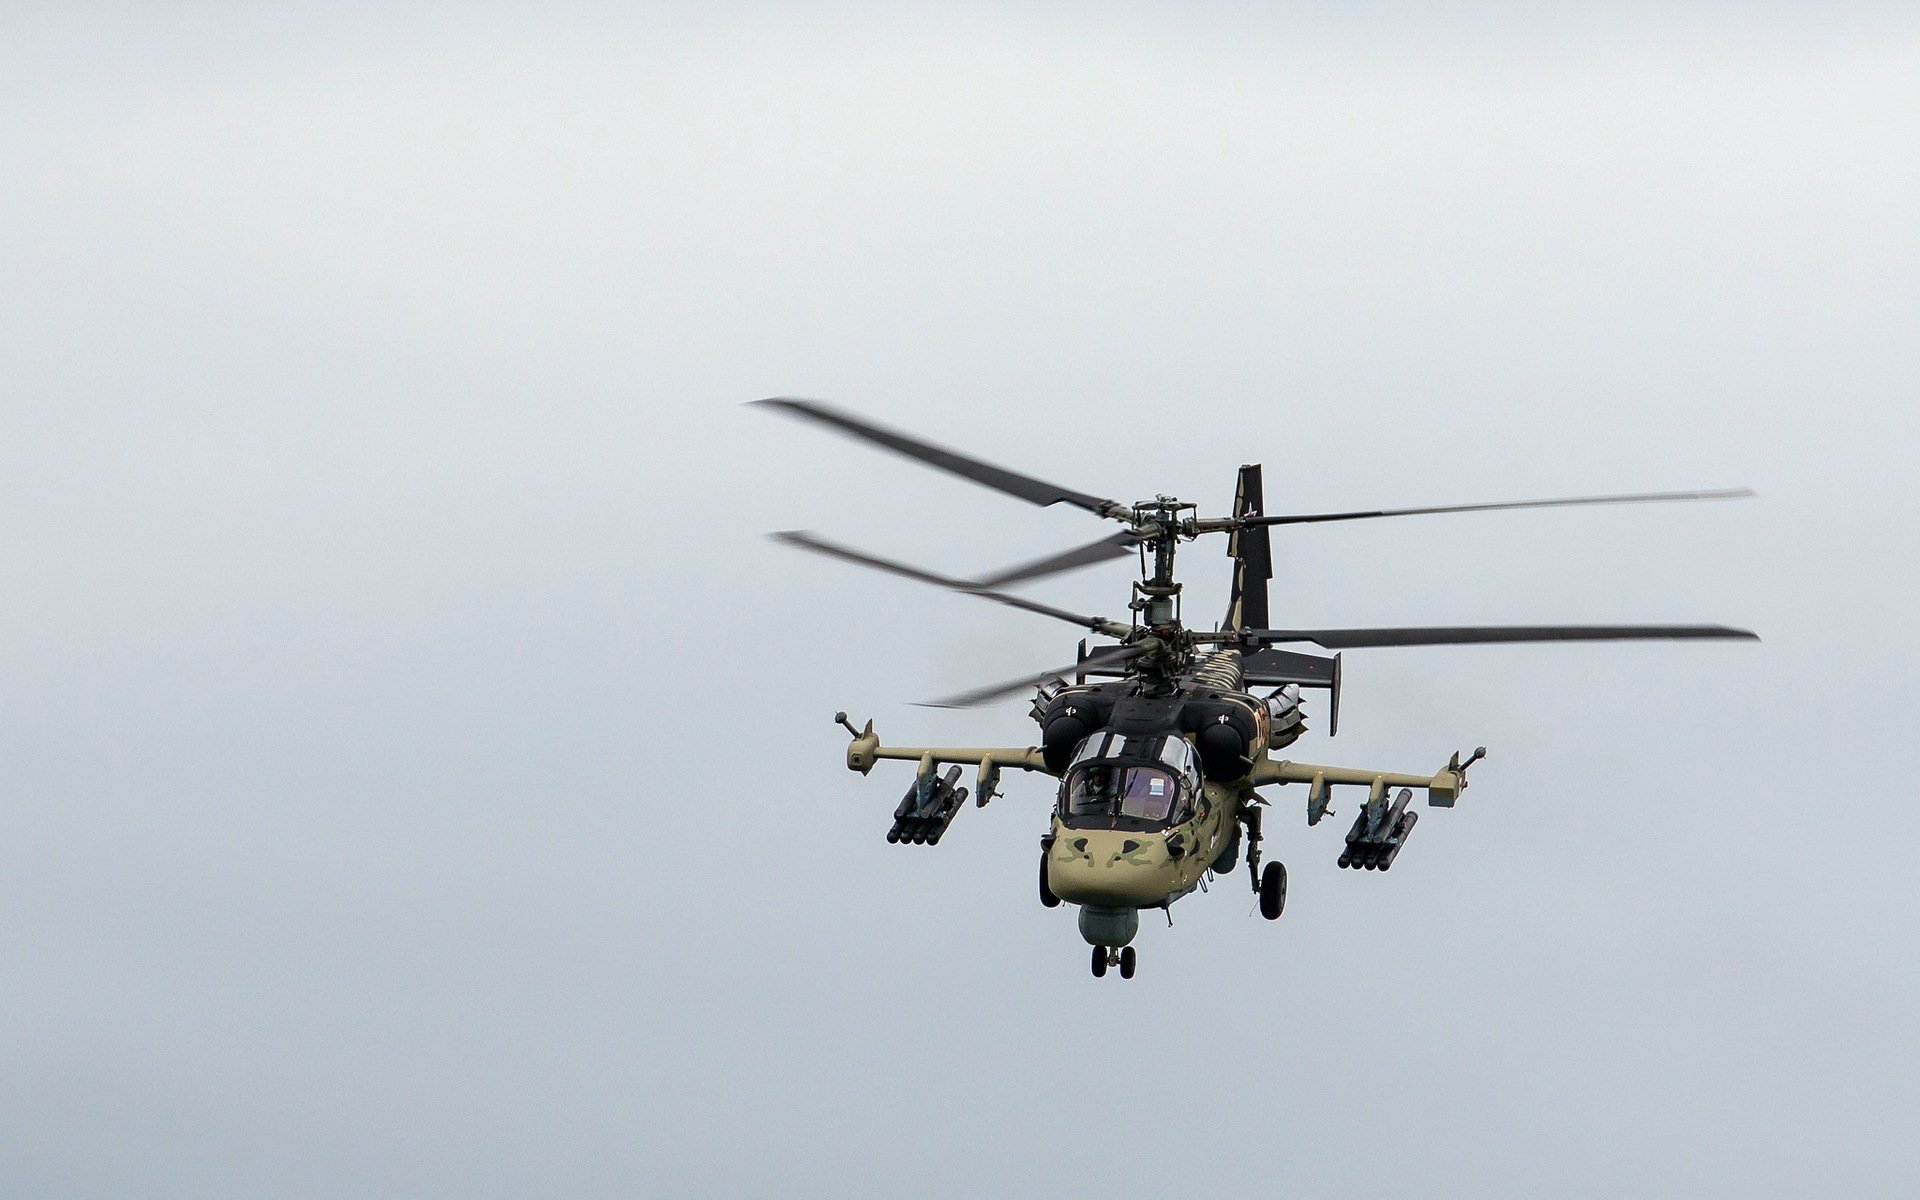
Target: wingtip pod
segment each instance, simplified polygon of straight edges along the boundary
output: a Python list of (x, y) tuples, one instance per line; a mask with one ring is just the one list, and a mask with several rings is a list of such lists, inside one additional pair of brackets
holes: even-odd
[(835, 713), (835, 721), (848, 731), (852, 739), (847, 750), (847, 768), (864, 775), (869, 774), (875, 764), (880, 740), (874, 730), (873, 722), (870, 718), (862, 729), (855, 729), (845, 712)]
[(1477, 747), (1472, 755), (1463, 763), (1458, 750), (1452, 754), (1446, 767), (1436, 774), (1428, 785), (1428, 802), (1430, 807), (1453, 807), (1462, 791), (1468, 786), (1465, 772), (1475, 763), (1486, 756), (1486, 746)]

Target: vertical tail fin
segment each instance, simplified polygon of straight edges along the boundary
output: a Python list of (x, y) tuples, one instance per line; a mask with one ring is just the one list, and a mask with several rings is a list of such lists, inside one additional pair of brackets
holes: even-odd
[[(1229, 538), (1228, 553), (1235, 560), (1232, 593), (1224, 627), (1230, 629), (1269, 628), (1268, 583), (1272, 575), (1270, 531), (1265, 527), (1234, 531)], [(1258, 463), (1240, 467), (1233, 513), (1235, 517), (1257, 515), (1263, 512), (1262, 469)]]

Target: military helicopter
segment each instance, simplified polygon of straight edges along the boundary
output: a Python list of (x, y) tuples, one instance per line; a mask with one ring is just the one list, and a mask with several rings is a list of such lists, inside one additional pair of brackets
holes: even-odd
[[(1269, 530), (1277, 526), (1444, 513), (1747, 497), (1748, 489), (1657, 493), (1287, 515), (1265, 513), (1260, 465), (1241, 466), (1231, 516), (1200, 517), (1197, 506), (1163, 494), (1131, 505), (1069, 489), (939, 446), (814, 399), (770, 398), (758, 404), (1041, 506), (1068, 504), (1124, 526), (1106, 538), (976, 579), (950, 577), (864, 553), (797, 530), (771, 535), (787, 545), (1067, 622), (1115, 643), (1093, 648), (1083, 638), (1075, 662), (933, 701), (933, 707), (971, 707), (1034, 689), (1031, 715), (1041, 731), (1038, 747), (886, 746), (869, 722), (857, 729), (842, 711), (834, 717), (850, 736), (846, 765), (865, 776), (882, 759), (917, 763), (915, 779), (895, 810), (889, 843), (936, 845), (968, 799), (961, 766), (974, 767), (977, 806), (996, 798), (1004, 769), (1043, 773), (1061, 780), (1048, 830), (1040, 839), (1038, 890), (1043, 905), (1074, 904), (1095, 977), (1135, 975), (1140, 910), (1163, 909), (1237, 867), (1244, 839), (1247, 873), (1265, 919), (1279, 919), (1285, 907), (1288, 872), (1279, 861), (1261, 862), (1263, 787), (1306, 784), (1306, 824), (1314, 827), (1330, 814), (1334, 787), (1367, 789), (1337, 860), (1342, 868), (1387, 871), (1400, 855), (1420, 815), (1408, 806), (1415, 790), (1425, 791), (1429, 808), (1453, 808), (1484, 746), (1428, 775), (1304, 763), (1273, 756), (1306, 732), (1301, 688), (1328, 692), (1328, 736), (1337, 735), (1343, 650), (1366, 647), (1655, 639), (1758, 639), (1752, 631), (1717, 625), (1588, 625), (1294, 629), (1270, 627), (1267, 584), (1273, 573)], [(1141, 563), (1125, 622), (1070, 612), (1002, 590), (1053, 574), (1137, 554)], [(1225, 533), (1234, 574), (1225, 620), (1211, 632), (1184, 625), (1174, 563), (1180, 542)], [(1335, 652), (1329, 657), (1278, 648), (1302, 642)]]

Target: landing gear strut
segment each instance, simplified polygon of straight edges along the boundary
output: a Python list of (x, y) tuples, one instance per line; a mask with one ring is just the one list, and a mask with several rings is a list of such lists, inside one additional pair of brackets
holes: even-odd
[(1260, 845), (1262, 837), (1261, 826), (1262, 811), (1249, 801), (1243, 808), (1242, 818), (1246, 828), (1247, 851), (1246, 860), (1253, 889), (1257, 891), (1260, 885), (1259, 865), (1261, 860)]
[(1261, 812), (1259, 808), (1248, 806), (1243, 814), (1247, 835), (1247, 861), (1252, 889), (1258, 894), (1262, 915), (1269, 920), (1279, 919), (1284, 909), (1287, 886), (1287, 875), (1284, 865), (1278, 862), (1269, 863), (1263, 873), (1260, 866)]

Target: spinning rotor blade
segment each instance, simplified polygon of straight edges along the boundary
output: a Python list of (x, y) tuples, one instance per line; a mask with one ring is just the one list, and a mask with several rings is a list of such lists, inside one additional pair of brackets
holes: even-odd
[(968, 581), (940, 575), (904, 564), (870, 555), (820, 539), (804, 531), (786, 531), (768, 535), (773, 539), (803, 550), (908, 578), (961, 593), (980, 597), (994, 602), (1051, 617), (1097, 632), (1109, 632), (1111, 623), (1102, 618), (1069, 612), (1021, 597), (990, 590)]
[(1246, 639), (1259, 644), (1310, 642), (1332, 650), (1367, 647), (1574, 641), (1707, 639), (1760, 640), (1752, 631), (1717, 625), (1655, 625), (1591, 626), (1434, 627), (1308, 630), (1249, 630)]
[(1247, 517), (1238, 522), (1241, 528), (1341, 521), (1384, 517), (1534, 508), (1566, 507), (1606, 504), (1729, 499), (1753, 497), (1756, 493), (1749, 488), (1719, 490), (1634, 494), (1456, 505), (1331, 513)]
[(1141, 539), (1129, 530), (1071, 550), (1013, 567), (973, 582), (974, 587), (993, 588), (1076, 569), (1112, 559), (1131, 556), (1141, 543)]
[(940, 699), (922, 703), (922, 707), (953, 708), (973, 707), (1036, 687), (1049, 680), (1065, 678), (1086, 670), (1116, 670), (1138, 655), (1136, 647), (1116, 646), (1094, 651), (1081, 661), (1051, 670), (981, 687)]
[(1125, 512), (1125, 506), (1002, 468), (871, 422), (820, 401), (792, 398), (769, 398), (752, 403), (772, 407), (790, 415), (825, 425), (846, 435), (862, 439), (899, 454), (1041, 506), (1065, 502), (1102, 516), (1117, 516)]

